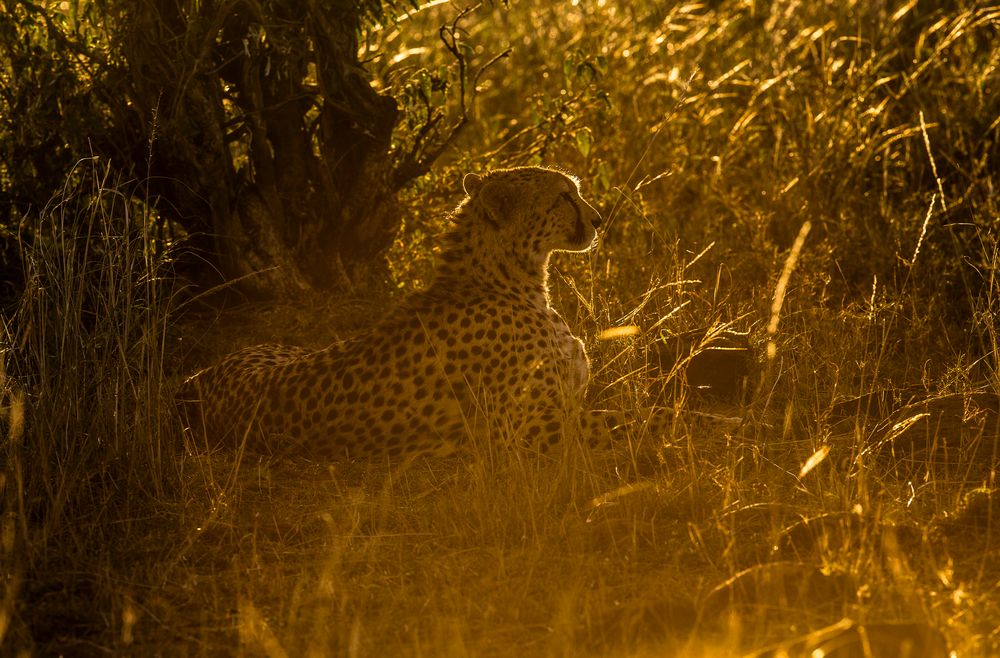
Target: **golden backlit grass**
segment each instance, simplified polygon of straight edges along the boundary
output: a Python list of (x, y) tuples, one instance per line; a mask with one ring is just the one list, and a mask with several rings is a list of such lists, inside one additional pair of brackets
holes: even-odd
[[(472, 27), (467, 38), (490, 53), (514, 44), (510, 67), (484, 75), (477, 125), (463, 136), (462, 149), (408, 193), (408, 221), (393, 263), (404, 289), (425, 280), (433, 238), (467, 168), (542, 160), (578, 172), (608, 221), (603, 245), (590, 256), (560, 255), (553, 260), (553, 299), (592, 353), (594, 404), (653, 416), (626, 428), (612, 454), (596, 454), (574, 443), (544, 457), (478, 444), (470, 457), (406, 464), (324, 464), (213, 450), (183, 440), (169, 397), (180, 377), (238, 345), (277, 338), (317, 347), (378, 312), (379, 301), (331, 300), (324, 309), (285, 306), (193, 314), (143, 225), (142, 210), (100, 162), (81, 165), (44, 213), (29, 253), (31, 286), (16, 313), (3, 317), (0, 579), (0, 647), (10, 655), (489, 656), (808, 656), (846, 645), (858, 654), (992, 656), (1000, 651), (1000, 565), (996, 505), (998, 445), (996, 226), (997, 9), (983, 5), (746, 3), (654, 6), (580, 2), (520, 4)], [(656, 341), (700, 326), (750, 331), (756, 357), (742, 397), (710, 401), (674, 374), (655, 375), (645, 367)], [(401, 52), (414, 45), (387, 29), (382, 46)]]

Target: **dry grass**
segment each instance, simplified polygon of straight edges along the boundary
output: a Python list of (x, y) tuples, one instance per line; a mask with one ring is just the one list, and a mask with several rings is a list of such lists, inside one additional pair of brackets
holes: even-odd
[[(176, 314), (168, 259), (144, 229), (143, 206), (98, 163), (81, 165), (39, 219), (30, 253), (30, 287), (16, 313), (3, 318), (0, 570), (0, 648), (9, 655), (534, 656), (790, 655), (991, 656), (1000, 652), (1000, 544), (997, 539), (998, 389), (996, 185), (998, 9), (975, 5), (926, 8), (923, 3), (817, 5), (726, 2), (664, 10), (583, 1), (556, 20), (545, 2), (509, 9), (503, 37), (485, 20), (468, 36), (487, 46), (524, 42), (511, 65), (549, 72), (567, 91), (562, 116), (554, 112), (551, 89), (496, 70), (481, 97), (482, 134), (466, 133), (468, 152), (491, 156), (449, 163), (418, 186), (396, 266), (404, 282), (425, 277), (434, 213), (453, 203), (458, 171), (485, 163), (555, 160), (580, 173), (610, 222), (601, 251), (554, 260), (553, 297), (593, 354), (595, 405), (669, 410), (629, 428), (614, 454), (593, 454), (575, 444), (545, 458), (478, 445), (475, 457), (408, 464), (323, 464), (208, 451), (184, 443), (167, 400), (178, 377), (225, 348), (203, 344), (207, 332), (233, 344), (277, 335), (311, 345), (352, 326), (296, 307), (232, 322)], [(749, 329), (756, 356), (742, 397), (709, 401), (684, 383), (680, 368), (654, 376), (647, 368), (649, 350), (666, 335), (706, 327)], [(522, 42), (532, 25), (546, 25), (545, 43), (567, 44), (567, 67), (540, 41)], [(582, 79), (579, 64), (597, 52), (607, 59), (605, 76)], [(597, 91), (610, 93), (612, 108), (602, 107)], [(602, 330), (638, 326), (613, 338)]]

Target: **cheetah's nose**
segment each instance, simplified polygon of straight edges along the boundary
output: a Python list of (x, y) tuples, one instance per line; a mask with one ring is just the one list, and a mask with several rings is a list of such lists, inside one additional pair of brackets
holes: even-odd
[(594, 210), (593, 215), (591, 222), (595, 229), (600, 227), (603, 221), (602, 217), (598, 211)]

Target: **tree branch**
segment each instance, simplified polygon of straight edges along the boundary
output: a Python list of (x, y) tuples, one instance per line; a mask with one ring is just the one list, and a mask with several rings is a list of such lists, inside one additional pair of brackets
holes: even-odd
[[(463, 9), (449, 24), (442, 25), (439, 29), (439, 36), (445, 47), (455, 60), (458, 67), (459, 102), (459, 116), (443, 136), (436, 128), (443, 118), (443, 114), (431, 112), (428, 103), (428, 118), (417, 134), (409, 151), (402, 157), (394, 172), (394, 181), (397, 186), (401, 186), (407, 182), (426, 173), (454, 140), (462, 129), (471, 121), (470, 110), (474, 107), (479, 81), (484, 72), (500, 60), (509, 56), (513, 49), (509, 48), (497, 54), (476, 70), (469, 85), (468, 61), (461, 44), (461, 21), (481, 7), (481, 2)], [(435, 143), (430, 145), (432, 135), (436, 136)]]

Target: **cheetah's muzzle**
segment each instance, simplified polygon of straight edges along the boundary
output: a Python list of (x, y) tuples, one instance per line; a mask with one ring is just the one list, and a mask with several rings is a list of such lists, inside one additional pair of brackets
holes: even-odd
[(581, 211), (579, 207), (568, 193), (563, 193), (563, 197), (568, 201), (575, 211), (574, 232), (571, 241), (573, 245), (583, 249), (590, 244), (586, 242), (587, 227), (583, 220)]

